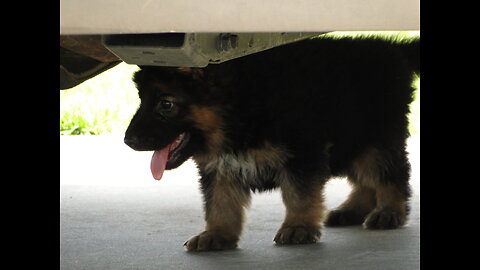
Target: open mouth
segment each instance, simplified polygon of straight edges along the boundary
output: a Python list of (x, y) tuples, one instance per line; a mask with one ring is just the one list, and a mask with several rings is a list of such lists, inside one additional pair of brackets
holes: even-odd
[(187, 133), (181, 133), (175, 140), (165, 147), (163, 149), (154, 151), (151, 162), (151, 171), (154, 179), (159, 180), (162, 178), (164, 170), (168, 167), (169, 168), (173, 167), (181, 155), (181, 151), (187, 144), (191, 136)]

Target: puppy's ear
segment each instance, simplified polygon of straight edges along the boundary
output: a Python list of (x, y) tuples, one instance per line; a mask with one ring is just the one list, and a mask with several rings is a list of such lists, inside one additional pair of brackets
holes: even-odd
[(188, 75), (189, 75), (194, 79), (203, 79), (205, 74), (205, 72), (203, 68), (182, 67), (181, 67), (178, 67), (177, 70), (181, 73)]
[(138, 88), (141, 83), (143, 82), (144, 76), (144, 70), (143, 72), (141, 68), (140, 70), (136, 71), (134, 74), (132, 79), (136, 86)]

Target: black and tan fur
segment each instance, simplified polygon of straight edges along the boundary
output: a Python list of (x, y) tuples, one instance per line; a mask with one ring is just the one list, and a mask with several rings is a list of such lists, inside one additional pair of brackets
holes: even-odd
[[(246, 209), (249, 205), (251, 191), (262, 191), (280, 188), (286, 209), (285, 219), (273, 240), (278, 244), (300, 244), (317, 242), (321, 234), (321, 225), (325, 217), (322, 189), (326, 181), (334, 176), (347, 176), (354, 189), (345, 202), (326, 216), (325, 226), (339, 226), (361, 224), (368, 229), (393, 229), (405, 224), (408, 215), (409, 181), (410, 166), (405, 151), (408, 121), (409, 104), (412, 100), (412, 82), (414, 73), (419, 73), (419, 40), (389, 41), (373, 38), (343, 39), (317, 38), (294, 43), (204, 68), (143, 67), (134, 76), (141, 100), (141, 105), (126, 132), (125, 142), (136, 150), (156, 150), (165, 147), (181, 133), (189, 133), (189, 140), (177, 159), (167, 164), (167, 169), (176, 168), (191, 156), (198, 166), (204, 201), (206, 225), (205, 231), (185, 242), (186, 249), (190, 251), (218, 250), (235, 248), (240, 238)], [(158, 103), (166, 99), (174, 103), (173, 111), (166, 115), (159, 115)]]

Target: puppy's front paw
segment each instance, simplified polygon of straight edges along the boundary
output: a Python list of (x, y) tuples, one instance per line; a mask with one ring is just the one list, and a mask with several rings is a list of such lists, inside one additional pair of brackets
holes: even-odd
[(275, 243), (279, 245), (288, 244), (307, 244), (316, 243), (320, 238), (321, 234), (320, 229), (314, 227), (294, 226), (282, 226), (277, 233), (274, 239)]
[(191, 238), (184, 243), (184, 247), (185, 247), (187, 251), (207, 251), (222, 250), (233, 249), (237, 247), (238, 237), (227, 236), (215, 231), (204, 231), (198, 235)]
[(380, 210), (375, 210), (370, 213), (367, 217), (363, 225), (367, 229), (395, 229), (404, 224), (406, 220), (406, 215), (400, 211), (396, 211), (389, 209), (382, 209)]

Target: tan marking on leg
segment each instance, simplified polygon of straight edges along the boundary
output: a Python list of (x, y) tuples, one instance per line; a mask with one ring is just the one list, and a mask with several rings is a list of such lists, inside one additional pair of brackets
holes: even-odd
[(344, 209), (354, 209), (360, 212), (366, 212), (367, 215), (376, 205), (375, 196), (375, 190), (370, 188), (358, 185), (354, 185), (350, 194), (347, 200), (340, 205), (339, 208)]
[[(385, 172), (391, 168), (390, 160), (377, 149), (371, 148), (353, 162), (349, 177), (355, 185), (362, 186), (375, 190), (375, 207), (367, 216), (364, 223), (365, 227), (371, 229), (393, 229), (406, 223), (406, 214), (407, 199), (400, 189), (393, 184), (388, 183), (388, 179), (383, 179), (385, 176)], [(362, 200), (355, 201), (361, 206)]]
[(354, 184), (352, 191), (349, 195), (348, 199), (335, 209), (329, 212), (328, 216), (325, 222), (325, 226), (341, 226), (358, 225), (363, 223), (367, 215), (375, 208), (376, 204), (375, 190), (359, 185)]
[(395, 211), (404, 217), (406, 214), (406, 199), (398, 189), (393, 185), (377, 185), (376, 199), (377, 209), (389, 209)]
[(390, 167), (389, 159), (383, 155), (375, 148), (371, 148), (353, 163), (351, 174), (349, 177), (356, 186), (373, 189), (375, 191), (376, 199), (375, 203), (377, 208), (387, 207), (388, 206), (397, 209), (404, 208), (406, 199), (402, 196), (400, 191), (392, 184), (386, 184), (389, 179), (382, 179), (386, 170)]
[(184, 245), (188, 251), (203, 251), (233, 249), (237, 247), (237, 243), (241, 234), (244, 220), (244, 208), (249, 206), (250, 202), (250, 191), (243, 189), (231, 181), (227, 178), (223, 178), (217, 177), (211, 185), (215, 185), (210, 189), (206, 208), (206, 224), (205, 231), (187, 240)]
[(363, 225), (368, 229), (394, 229), (405, 224), (407, 219), (406, 212), (406, 199), (398, 189), (398, 188), (390, 184), (385, 185), (378, 185), (376, 195), (377, 206), (367, 217)]
[(284, 222), (282, 226), (306, 226), (318, 228), (321, 227), (320, 223), (323, 218), (325, 208), (323, 204), (324, 200), (322, 192), (323, 190), (323, 184), (312, 184), (309, 194), (303, 194), (299, 192), (297, 188), (288, 181), (283, 181), (281, 185), (283, 202), (284, 202), (286, 209), (286, 214)]
[(381, 167), (386, 161), (382, 159), (382, 158), (378, 150), (374, 148), (371, 148), (368, 150), (353, 162), (350, 173), (349, 178), (358, 185), (362, 185), (370, 188), (375, 189), (380, 182), (381, 173), (380, 171)]
[(290, 182), (291, 180), (285, 179), (281, 184), (282, 196), (286, 209), (286, 214), (285, 219), (281, 227), (278, 231), (274, 239), (275, 243), (280, 245), (289, 244), (310, 244), (319, 241), (321, 234), (321, 222), (324, 211), (322, 189), (323, 191), (323, 183), (311, 183), (309, 189), (302, 192)]
[(217, 179), (212, 190), (211, 202), (206, 221), (207, 222), (206, 229), (208, 231), (217, 231), (226, 235), (238, 238), (241, 234), (244, 220), (244, 208), (249, 207), (250, 203), (250, 195), (249, 190), (243, 190), (229, 179), (223, 178), (217, 178)]

